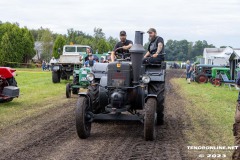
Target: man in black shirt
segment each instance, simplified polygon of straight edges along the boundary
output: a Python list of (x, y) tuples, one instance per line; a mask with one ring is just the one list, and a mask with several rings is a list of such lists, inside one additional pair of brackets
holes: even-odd
[(132, 47), (133, 43), (131, 40), (127, 40), (126, 37), (127, 36), (125, 31), (121, 31), (120, 34), (120, 42), (117, 43), (114, 48), (114, 51), (111, 52), (111, 61), (114, 62), (115, 58), (115, 57), (116, 52), (119, 53), (123, 54), (124, 59), (125, 58), (124, 54), (127, 53), (129, 53), (129, 49)]
[(164, 41), (162, 37), (157, 36), (157, 34), (156, 29), (152, 28), (150, 28), (147, 33), (149, 34), (149, 37), (150, 43), (148, 47), (148, 51), (145, 55), (143, 61), (144, 64), (160, 64), (163, 60), (164, 62), (164, 55), (163, 57), (164, 49)]

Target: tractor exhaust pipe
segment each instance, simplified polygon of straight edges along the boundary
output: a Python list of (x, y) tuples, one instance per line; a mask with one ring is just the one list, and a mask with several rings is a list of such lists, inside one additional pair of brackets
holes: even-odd
[(139, 82), (141, 69), (143, 56), (145, 52), (145, 50), (143, 46), (143, 36), (144, 32), (140, 31), (135, 31), (135, 40), (133, 45), (129, 51), (131, 55), (131, 59), (133, 72), (133, 82), (134, 84), (138, 84)]

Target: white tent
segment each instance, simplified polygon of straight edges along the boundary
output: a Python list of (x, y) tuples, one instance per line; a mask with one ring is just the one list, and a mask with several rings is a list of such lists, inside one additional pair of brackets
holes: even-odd
[(205, 48), (203, 53), (203, 57), (205, 62), (205, 64), (217, 65), (221, 65), (224, 66), (229, 65), (229, 58), (232, 53), (233, 53), (233, 49), (229, 47), (225, 47), (227, 48)]

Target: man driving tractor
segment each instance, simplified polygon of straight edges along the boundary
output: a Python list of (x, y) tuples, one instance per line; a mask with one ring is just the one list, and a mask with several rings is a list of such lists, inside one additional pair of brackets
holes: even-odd
[(115, 60), (116, 53), (118, 53), (122, 54), (122, 55), (124, 59), (126, 58), (124, 54), (129, 53), (129, 49), (132, 47), (133, 43), (131, 40), (127, 40), (126, 38), (127, 36), (125, 31), (121, 31), (120, 34), (120, 42), (117, 43), (114, 48), (114, 51), (111, 52), (111, 61), (114, 62)]
[(149, 36), (150, 43), (148, 47), (148, 51), (145, 55), (143, 61), (144, 64), (160, 64), (163, 60), (164, 62), (164, 55), (163, 57), (164, 49), (164, 41), (162, 37), (158, 36), (157, 35), (156, 29), (152, 28), (151, 28), (146, 32), (150, 35)]

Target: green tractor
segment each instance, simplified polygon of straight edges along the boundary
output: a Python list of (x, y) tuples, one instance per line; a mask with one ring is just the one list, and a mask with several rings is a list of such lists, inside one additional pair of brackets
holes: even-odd
[[(86, 67), (87, 66), (83, 66), (85, 59), (87, 55), (85, 54), (82, 55), (82, 57), (83, 61), (81, 63), (77, 64), (74, 65), (73, 76), (73, 82), (71, 83), (67, 83), (66, 88), (66, 97), (69, 98), (70, 98), (72, 94), (76, 94), (76, 96), (79, 92), (80, 88), (87, 89), (90, 84), (90, 82), (87, 75), (90, 75), (88, 74), (92, 73), (92, 68), (94, 68), (93, 64)], [(96, 61), (99, 61), (103, 63), (106, 63), (108, 55), (110, 55), (107, 53), (103, 53), (105, 54), (94, 54), (95, 58), (99, 59)]]
[(87, 79), (87, 74), (91, 73), (91, 68), (89, 67), (83, 67), (82, 69), (80, 64), (76, 64), (75, 66), (74, 64), (73, 79), (73, 83), (67, 83), (66, 88), (66, 97), (69, 98), (71, 97), (71, 94), (77, 94), (79, 93), (79, 89), (82, 88), (86, 89), (89, 85), (90, 84), (88, 80)]
[(227, 75), (228, 78), (231, 79), (230, 72), (230, 68), (218, 67), (213, 67), (212, 70), (212, 76), (210, 80), (211, 83), (214, 84), (215, 84), (216, 79), (217, 79), (221, 78), (219, 76), (220, 74), (224, 74)]

